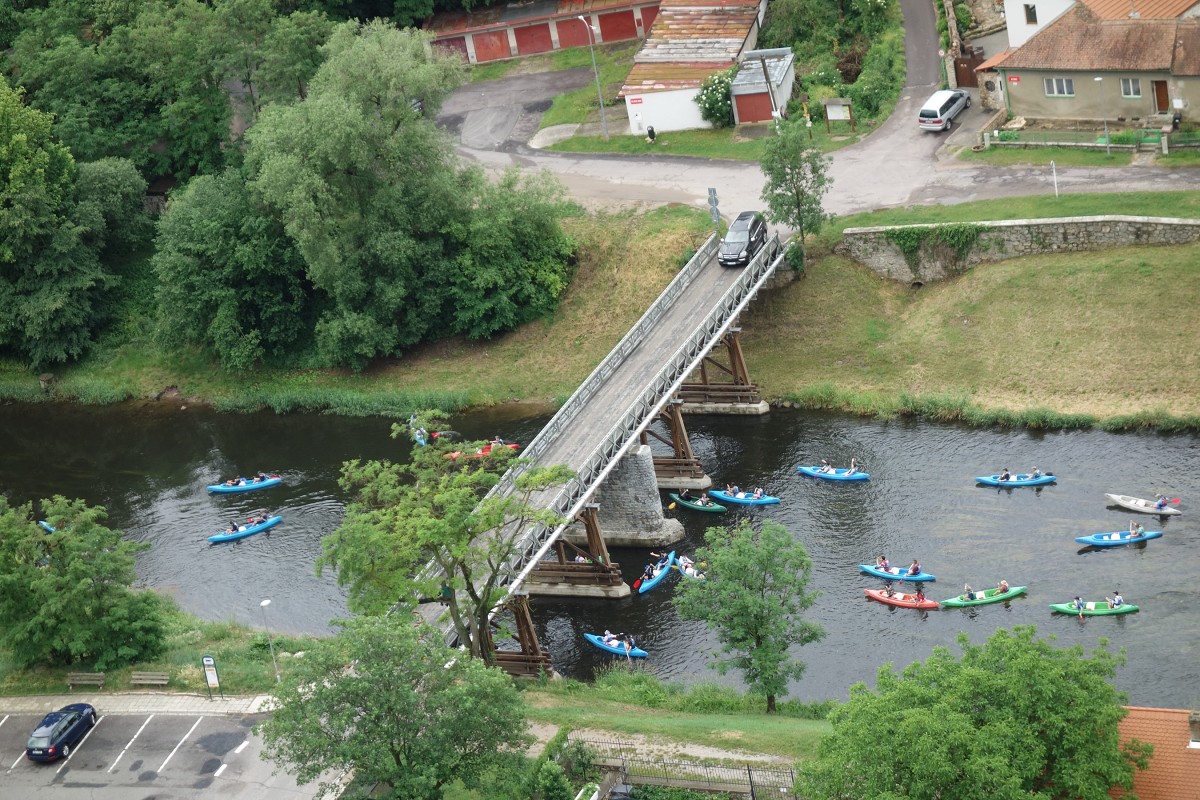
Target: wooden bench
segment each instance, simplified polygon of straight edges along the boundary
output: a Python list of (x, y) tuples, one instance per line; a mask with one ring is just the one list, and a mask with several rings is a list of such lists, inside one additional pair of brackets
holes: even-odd
[(72, 691), (76, 685), (93, 685), (98, 687), (102, 687), (105, 679), (105, 673), (87, 673), (78, 672), (74, 673), (68, 673), (67, 678), (68, 688)]
[(136, 671), (132, 673), (130, 681), (131, 685), (137, 686), (141, 685), (148, 686), (166, 686), (169, 682), (170, 677), (168, 672), (138, 672)]

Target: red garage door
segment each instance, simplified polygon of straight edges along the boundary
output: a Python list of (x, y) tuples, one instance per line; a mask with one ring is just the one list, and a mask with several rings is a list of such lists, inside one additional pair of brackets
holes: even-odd
[(468, 53), (465, 38), (460, 36), (436, 41), (433, 44), (435, 48), (447, 53), (455, 53), (460, 55), (464, 60), (468, 60)]
[(582, 22), (575, 18), (561, 19), (556, 21), (560, 48), (587, 46), (589, 42), (588, 28)]
[(514, 30), (518, 53), (522, 56), (550, 51), (553, 46), (548, 22), (542, 24), (516, 28)]
[(643, 23), (643, 35), (647, 35), (652, 25), (658, 14), (658, 6), (648, 6), (641, 9), (641, 16)]
[(512, 53), (509, 44), (506, 30), (480, 32), (473, 35), (473, 41), (477, 62), (484, 62), (512, 57)]
[(632, 9), (623, 11), (599, 15), (601, 39), (604, 43), (637, 38), (637, 31)]
[(737, 95), (733, 98), (737, 108), (737, 118), (739, 123), (767, 121), (772, 120), (772, 108), (769, 96), (764, 93)]

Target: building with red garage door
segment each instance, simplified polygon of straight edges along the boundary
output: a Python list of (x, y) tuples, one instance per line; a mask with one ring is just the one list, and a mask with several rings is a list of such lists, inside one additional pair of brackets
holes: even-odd
[(747, 51), (742, 54), (741, 66), (731, 85), (735, 124), (761, 122), (786, 116), (786, 106), (792, 94), (795, 77), (794, 57), (790, 47)]
[(589, 45), (591, 35), (579, 16), (585, 17), (593, 27), (596, 44), (644, 38), (658, 14), (659, 0), (640, 2), (633, 0), (536, 0), (532, 3), (484, 8), (474, 12), (444, 12), (433, 16), (423, 27), (434, 35), (434, 46), (457, 52), (473, 64), (531, 55), (565, 48)]

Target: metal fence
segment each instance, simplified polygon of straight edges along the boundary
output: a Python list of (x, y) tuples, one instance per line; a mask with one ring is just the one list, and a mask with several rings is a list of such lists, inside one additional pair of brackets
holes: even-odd
[(621, 772), (623, 782), (628, 784), (666, 786), (712, 792), (724, 792), (743, 795), (754, 800), (794, 800), (795, 772), (789, 769), (770, 768), (753, 765), (725, 766), (708, 765), (695, 762), (657, 758), (640, 753), (633, 744), (616, 740), (601, 739), (573, 732), (568, 735), (568, 742), (582, 744), (592, 751), (595, 765), (603, 769)]

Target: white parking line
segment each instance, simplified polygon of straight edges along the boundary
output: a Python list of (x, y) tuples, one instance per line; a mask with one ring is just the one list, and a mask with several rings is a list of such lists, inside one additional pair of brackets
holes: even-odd
[(234, 754), (239, 754), (250, 744), (250, 740), (246, 740), (234, 750)]
[(3, 719), (0, 719), (0, 726), (1, 726), (9, 719), (9, 715), (5, 715)]
[(166, 765), (177, 751), (205, 717), (201, 716), (175, 747), (160, 766), (156, 772), (161, 774)]
[(7, 772), (11, 772), (26, 755), (23, 753), (17, 757), (16, 761), (14, 761), (12, 765), (8, 768)]
[(129, 741), (125, 747), (116, 758), (112, 764), (108, 769), (107, 772), (111, 773), (121, 758), (130, 747), (144, 729), (151, 719), (155, 716), (152, 713)]
[(224, 763), (215, 771), (213, 778), (220, 777), (220, 776), (224, 771), (228, 765)]
[(83, 738), (78, 743), (75, 750), (63, 760), (55, 774), (57, 775), (61, 770), (67, 766), (71, 758), (86, 741), (98, 726), (105, 718), (105, 716), (101, 716)]

